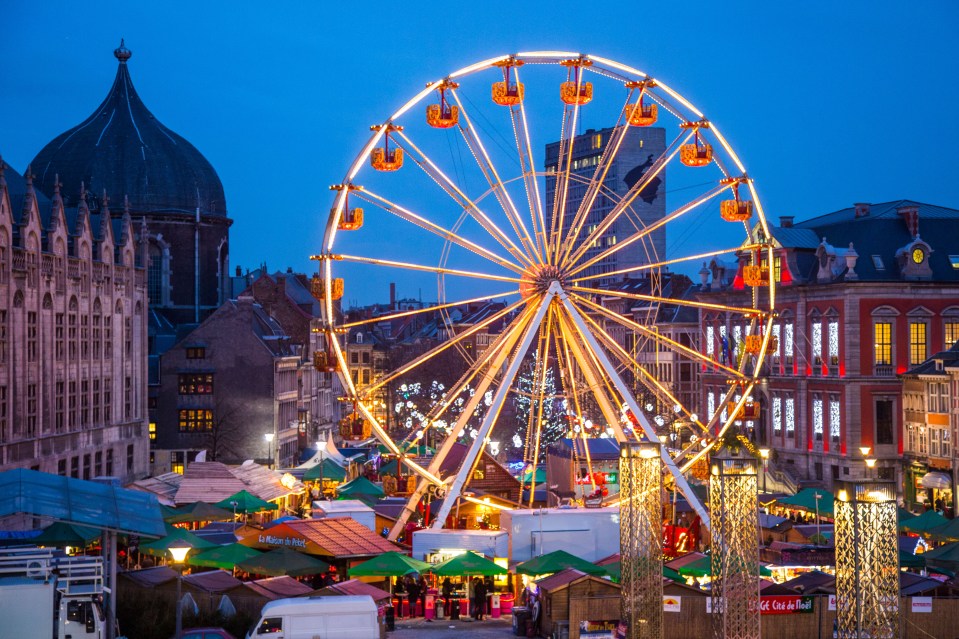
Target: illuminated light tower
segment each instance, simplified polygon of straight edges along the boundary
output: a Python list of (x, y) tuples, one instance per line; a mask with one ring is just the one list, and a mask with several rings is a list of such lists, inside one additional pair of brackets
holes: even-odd
[(660, 639), (663, 635), (663, 597), (661, 512), (662, 506), (662, 472), (661, 445), (657, 442), (623, 442), (620, 451), (620, 530), (622, 606), (621, 617), (628, 625), (628, 639)]
[(837, 636), (843, 639), (891, 639), (899, 636), (899, 617), (900, 575), (897, 520), (896, 488), (894, 480), (862, 480), (843, 483), (834, 502), (836, 561)]
[(715, 606), (717, 596), (723, 603), (713, 611), (714, 636), (720, 639), (759, 639), (760, 633), (758, 478), (759, 462), (734, 438), (729, 438), (720, 450), (712, 456), (709, 495), (711, 518), (711, 551), (712, 595)]

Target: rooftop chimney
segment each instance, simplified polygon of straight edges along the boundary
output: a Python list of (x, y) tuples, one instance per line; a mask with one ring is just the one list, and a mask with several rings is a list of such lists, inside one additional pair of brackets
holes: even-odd
[(780, 219), (780, 228), (790, 228), (793, 226), (794, 216), (780, 216), (779, 221)]
[(855, 218), (858, 218), (868, 216), (870, 212), (870, 203), (854, 203), (855, 213)]
[(912, 205), (907, 206), (902, 206), (897, 209), (898, 216), (902, 217), (908, 228), (910, 235), (915, 238), (918, 234), (918, 229), (919, 211), (918, 206)]

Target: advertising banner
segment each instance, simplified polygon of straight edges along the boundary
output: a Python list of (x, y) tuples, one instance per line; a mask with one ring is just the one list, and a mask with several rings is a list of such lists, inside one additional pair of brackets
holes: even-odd
[(911, 597), (911, 609), (913, 613), (932, 613), (933, 599), (932, 597)]
[(681, 612), (681, 596), (663, 595), (663, 608), (664, 612), (675, 612), (677, 613)]
[(761, 596), (761, 614), (766, 615), (809, 613), (813, 612), (813, 604), (814, 598), (811, 596), (776, 595), (778, 596)]

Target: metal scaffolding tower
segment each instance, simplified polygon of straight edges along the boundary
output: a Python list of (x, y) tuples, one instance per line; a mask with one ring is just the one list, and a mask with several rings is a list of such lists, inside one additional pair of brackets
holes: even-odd
[(838, 636), (843, 639), (891, 639), (899, 636), (899, 608), (900, 576), (897, 518), (896, 488), (893, 480), (862, 480), (844, 483), (838, 492), (834, 505), (835, 521), (837, 620)]
[(662, 527), (662, 472), (661, 445), (657, 442), (630, 442), (621, 444), (620, 455), (620, 528), (622, 607), (622, 619), (627, 623), (629, 639), (662, 639), (663, 629)]
[(709, 498), (712, 521), (711, 536), (711, 559), (714, 635), (717, 639), (756, 639), (760, 638), (760, 603), (758, 569), (759, 565), (758, 476), (759, 461), (743, 447), (736, 448), (726, 445), (712, 456)]

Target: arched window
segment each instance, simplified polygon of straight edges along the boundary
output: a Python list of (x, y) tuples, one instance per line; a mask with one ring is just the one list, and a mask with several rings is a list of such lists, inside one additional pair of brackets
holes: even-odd
[(164, 286), (163, 277), (163, 252), (161, 248), (158, 244), (151, 242), (149, 245), (149, 264), (147, 268), (147, 283), (149, 302), (153, 305), (161, 305), (163, 301), (163, 290)]

